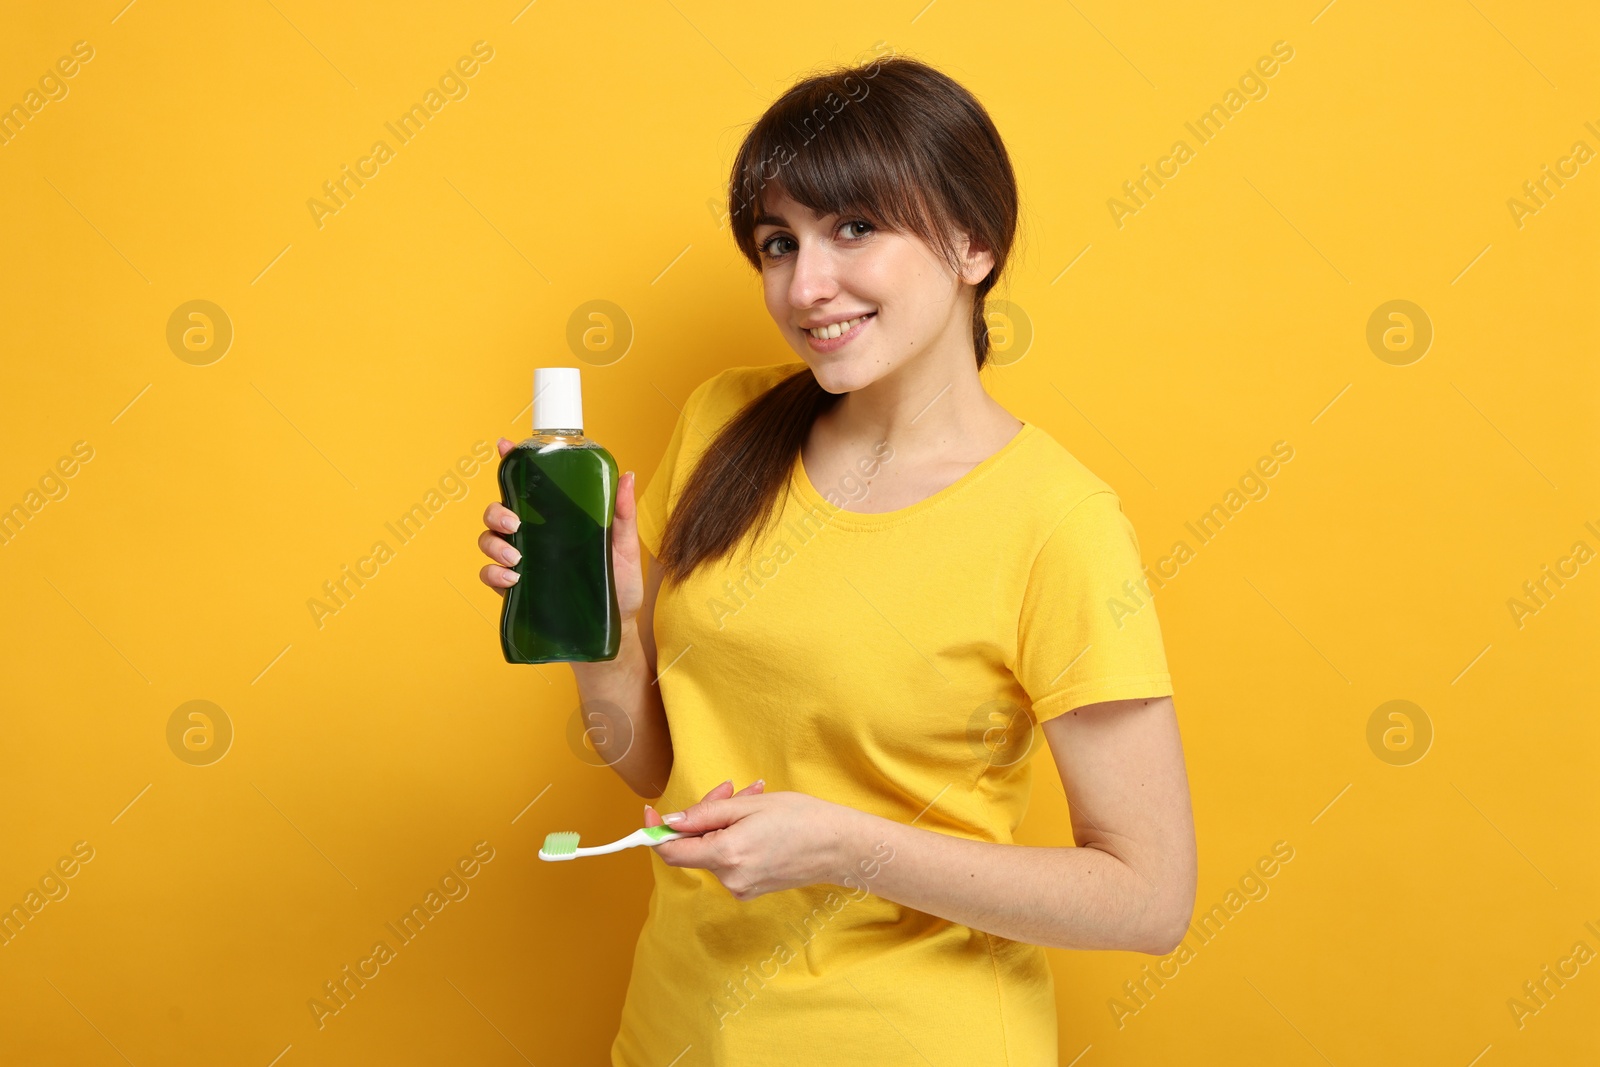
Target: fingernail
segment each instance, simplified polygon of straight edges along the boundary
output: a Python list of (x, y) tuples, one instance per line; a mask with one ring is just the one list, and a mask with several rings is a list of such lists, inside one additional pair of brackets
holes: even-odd
[(758, 779), (754, 784), (758, 786), (764, 786), (764, 779)]
[(515, 584), (520, 581), (521, 574), (513, 571), (510, 572), (511, 584)]
[(509, 529), (505, 532), (515, 533), (520, 528), (521, 522), (520, 517), (513, 513), (508, 520), (509, 524)]
[(648, 818), (653, 806), (649, 804), (644, 805), (644, 811), (646, 820), (648, 823)]
[(732, 779), (728, 779), (721, 785), (727, 785), (731, 786), (733, 783), (732, 784)]
[(507, 566), (514, 566), (520, 562), (522, 558), (522, 554), (514, 548), (510, 548), (508, 553), (510, 558)]
[(674, 824), (682, 821), (685, 817), (685, 813), (681, 812), (675, 812), (663, 816), (663, 822), (670, 824)]

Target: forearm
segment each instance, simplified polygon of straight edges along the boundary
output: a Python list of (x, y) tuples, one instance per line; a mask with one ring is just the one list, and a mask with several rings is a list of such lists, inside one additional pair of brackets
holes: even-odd
[(584, 733), (599, 758), (612, 768), (637, 795), (647, 798), (659, 797), (664, 791), (673, 761), (671, 740), (659, 686), (650, 669), (635, 621), (624, 623), (618, 655), (610, 662), (570, 662), (584, 708)]
[(1069, 949), (1115, 949), (1161, 954), (1171, 950), (1187, 917), (1177, 919), (1163, 894), (1132, 867), (1101, 847), (1043, 847), (985, 842), (945, 835), (848, 808), (847, 828), (842, 837), (841, 870), (854, 871), (858, 861), (883, 842), (893, 849), (891, 861), (881, 863), (871, 877), (851, 876), (879, 897), (980, 930), (1017, 941)]

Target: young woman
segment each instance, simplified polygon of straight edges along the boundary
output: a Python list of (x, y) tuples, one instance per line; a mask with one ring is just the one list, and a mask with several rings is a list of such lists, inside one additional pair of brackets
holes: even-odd
[[(894, 57), (800, 81), (749, 131), (733, 167), (728, 204), (734, 241), (760, 274), (767, 309), (799, 361), (724, 370), (692, 391), (649, 488), (636, 504), (632, 471), (621, 478), (613, 536), (623, 647), (613, 662), (572, 664), (583, 702), (613, 717), (598, 748), (625, 783), (672, 814), (644, 816), (694, 835), (653, 849), (655, 885), (611, 1055), (613, 1065), (1056, 1064), (1055, 994), (1043, 946), (1167, 953), (1179, 943), (1194, 905), (1196, 858), (1187, 779), (1161, 636), (1134, 535), (1114, 492), (1039, 427), (1015, 417), (986, 393), (979, 374), (989, 352), (983, 302), (1004, 268), (1016, 231), (1017, 191), (1008, 155), (985, 109), (958, 84), (920, 61)], [(1047, 743), (1067, 792), (1076, 848), (1012, 844), (1029, 797), (1034, 753)], [(500, 591), (517, 580), (512, 513), (495, 503), (485, 513), (483, 581)]]

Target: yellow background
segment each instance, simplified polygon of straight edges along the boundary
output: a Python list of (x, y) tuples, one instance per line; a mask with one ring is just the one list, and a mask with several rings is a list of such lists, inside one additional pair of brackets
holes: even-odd
[[(1520, 228), (1506, 202), (1600, 126), (1594, 13), (1504, 2), (1170, 5), (822, 4), (777, 11), (726, 2), (354, 4), (105, 2), (11, 10), (0, 43), (0, 103), (18, 102), (81, 39), (95, 54), (0, 152), (6, 240), (0, 271), (0, 508), (21, 502), (78, 440), (95, 454), (0, 552), (4, 669), (0, 903), (19, 902), (78, 840), (95, 855), (0, 953), (0, 1059), (9, 1064), (600, 1063), (610, 1042), (649, 888), (644, 853), (553, 869), (533, 855), (547, 830), (633, 825), (641, 802), (567, 744), (576, 693), (567, 668), (505, 665), (474, 541), (495, 475), (480, 468), (407, 545), (385, 531), (481, 440), (525, 436), (532, 367), (572, 363), (567, 317), (594, 298), (619, 304), (636, 333), (624, 358), (583, 372), (588, 431), (647, 478), (691, 388), (721, 367), (791, 359), (713, 210), (742, 131), (795, 78), (819, 64), (870, 56), (875, 43), (937, 63), (985, 101), (1014, 155), (1025, 210), (1007, 298), (1033, 326), (1031, 347), (985, 375), (1001, 403), (1050, 432), (1120, 492), (1151, 563), (1280, 439), (1295, 457), (1157, 596), (1192, 776), (1205, 912), (1281, 840), (1295, 857), (1122, 1026), (1109, 1004), (1153, 957), (1055, 951), (1063, 1063), (1560, 1064), (1593, 1055), (1600, 1038), (1600, 963), (1590, 962), (1520, 1027), (1506, 1003), (1600, 928), (1593, 651), (1600, 564), (1589, 563), (1519, 628), (1506, 603), (1581, 540), (1597, 551), (1594, 294), (1600, 163), (1590, 162)], [(307, 1004), (481, 840), (496, 851), (469, 888), (320, 1030)], [(1436, 334), (1423, 359), (1395, 367), (1367, 347), (1368, 317), (1395, 298), (1422, 307)], [(223, 359), (196, 367), (167, 346), (168, 317), (196, 298), (221, 306), (236, 334)], [(191, 699), (220, 706), (236, 734), (220, 762), (193, 767), (168, 748), (168, 719)], [(1393, 698), (1419, 705), (1434, 735), (1421, 761), (1392, 766), (1367, 745), (1368, 718)], [(1280, 39), (1295, 53), (1211, 143), (1197, 147), (1185, 129)], [(384, 130), (480, 39), (495, 53), (409, 145)], [(1106, 202), (1182, 137), (1196, 157), (1119, 229)], [(395, 556), (320, 629), (306, 603), (382, 538)], [(384, 138), (395, 157), (319, 228), (306, 203)], [(1023, 829), (1029, 844), (1067, 844), (1066, 806), (1050, 770)], [(909, 1062), (888, 1026), (864, 1036), (880, 1062)]]

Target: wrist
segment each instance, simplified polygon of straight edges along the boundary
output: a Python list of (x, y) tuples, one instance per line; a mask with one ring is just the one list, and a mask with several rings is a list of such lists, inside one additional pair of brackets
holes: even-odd
[(638, 630), (633, 619), (619, 622), (619, 646), (617, 654), (611, 660), (593, 661), (567, 661), (576, 675), (606, 677), (620, 668), (626, 668), (634, 661), (636, 649), (642, 654), (642, 645)]
[(858, 864), (870, 850), (867, 840), (870, 836), (870, 826), (878, 817), (848, 806), (835, 804), (830, 835), (830, 847), (826, 853), (824, 879), (831, 884), (848, 887), (860, 882), (855, 874)]

